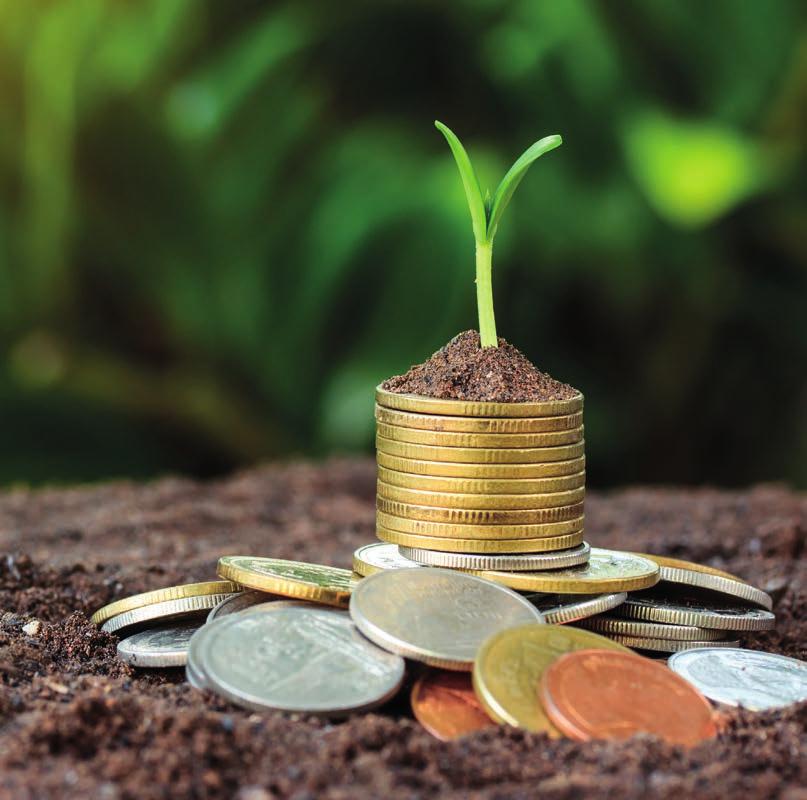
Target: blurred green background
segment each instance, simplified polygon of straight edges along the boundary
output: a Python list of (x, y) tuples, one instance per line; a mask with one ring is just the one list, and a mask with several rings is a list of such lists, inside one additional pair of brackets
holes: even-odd
[(372, 450), (372, 386), (426, 357), (458, 331), (476, 326), (470, 221), (453, 159), (432, 121), (440, 117), (463, 138), (484, 184), (493, 186), (526, 145), (547, 133), (562, 133), (565, 145), (536, 164), (515, 194), (497, 239), (494, 280), (499, 331), (548, 372), (585, 392), (590, 484), (602, 487), (637, 481), (735, 484), (774, 479), (807, 486), (807, 8), (802, 0), (546, 0), (368, 0), (265, 2), (241, 0), (0, 0), (0, 483), (71, 481), (180, 472), (209, 476), (266, 458)]

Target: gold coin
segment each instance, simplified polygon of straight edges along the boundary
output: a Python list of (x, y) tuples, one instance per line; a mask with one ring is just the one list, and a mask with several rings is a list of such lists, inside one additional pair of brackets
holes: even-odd
[(579, 412), (583, 409), (583, 396), (580, 392), (574, 397), (568, 400), (536, 402), (482, 402), (435, 398), (411, 394), (402, 394), (386, 391), (379, 385), (376, 389), (376, 402), (384, 407), (407, 412), (467, 417), (538, 417), (567, 415)]
[(218, 580), (173, 586), (134, 595), (113, 602), (96, 611), (91, 618), (92, 623), (99, 624), (115, 616), (144, 606), (192, 597), (219, 594), (225, 594), (239, 591), (239, 586), (229, 581)]
[(555, 536), (546, 536), (539, 538), (530, 538), (487, 540), (416, 535), (385, 528), (379, 525), (376, 530), (379, 539), (388, 543), (403, 546), (447, 552), (474, 553), (529, 553), (548, 552), (567, 549), (579, 545), (583, 540), (584, 533), (582, 529), (576, 532)]
[(377, 486), (378, 495), (388, 500), (422, 506), (434, 506), (444, 508), (479, 509), (538, 509), (558, 507), (581, 503), (584, 499), (586, 489), (582, 488), (559, 492), (536, 494), (479, 494), (449, 493), (415, 490), (389, 485), (379, 479)]
[(499, 722), (533, 731), (545, 732), (556, 737), (560, 734), (545, 714), (538, 695), (538, 689), (543, 672), (562, 654), (585, 649), (603, 649), (629, 652), (628, 648), (597, 634), (566, 626), (531, 624), (507, 629), (495, 634), (485, 641), (477, 653), (473, 669), (473, 683), (477, 696), (490, 716)]
[(585, 456), (555, 462), (518, 464), (482, 464), (445, 462), (400, 457), (377, 451), (377, 462), (379, 466), (405, 473), (421, 475), (458, 478), (507, 480), (528, 479), (538, 479), (579, 474), (585, 467)]
[(690, 570), (697, 572), (718, 576), (743, 583), (748, 582), (730, 573), (705, 565), (680, 559), (653, 554), (636, 552), (636, 554), (653, 561), (661, 567), (666, 567)]
[(551, 478), (502, 480), (488, 479), (454, 478), (399, 472), (379, 465), (378, 470), (378, 479), (388, 485), (425, 492), (443, 492), (451, 494), (472, 494), (481, 495), (512, 494), (537, 494), (552, 493), (577, 489), (585, 486), (585, 470), (573, 475)]
[(654, 586), (658, 580), (659, 566), (649, 560), (632, 554), (592, 547), (587, 565), (571, 567), (565, 569), (530, 572), (514, 572), (490, 570), (460, 570), (518, 590), (567, 594), (588, 594), (636, 591)]
[(375, 405), (375, 417), (378, 422), (396, 426), (425, 430), (464, 433), (515, 434), (551, 432), (555, 431), (572, 430), (582, 425), (584, 415), (580, 412), (563, 416), (512, 418), (489, 418), (433, 415), (402, 412)]
[(509, 524), (505, 525), (483, 524), (476, 525), (432, 522), (405, 518), (377, 510), (376, 518), (377, 524), (388, 529), (419, 535), (451, 538), (486, 539), (496, 539), (503, 538), (512, 539), (562, 535), (582, 530), (584, 522), (583, 515), (571, 520), (541, 524)]
[(698, 640), (682, 641), (670, 639), (650, 638), (616, 634), (609, 634), (608, 637), (615, 642), (634, 649), (645, 650), (657, 652), (670, 653), (699, 648), (723, 647), (735, 648), (740, 646), (740, 640)]
[(684, 642), (689, 641), (712, 641), (724, 639), (726, 635), (725, 631), (705, 628), (689, 625), (677, 625), (627, 619), (611, 616), (602, 615), (578, 621), (577, 625), (609, 636), (613, 634), (645, 638), (664, 639)]
[(491, 448), (445, 447), (413, 444), (405, 442), (396, 442), (377, 434), (376, 445), (378, 451), (405, 458), (455, 463), (490, 464), (518, 464), (549, 463), (574, 459), (584, 455), (584, 441), (569, 445), (551, 447), (521, 448)]
[(479, 448), (538, 448), (572, 444), (582, 441), (584, 436), (583, 426), (567, 431), (559, 431), (542, 433), (512, 434), (460, 433), (422, 430), (377, 423), (377, 435), (392, 441), (444, 447)]
[(539, 524), (563, 521), (579, 517), (583, 514), (584, 504), (580, 503), (560, 507), (517, 510), (444, 508), (431, 506), (423, 506), (397, 502), (378, 496), (376, 503), (377, 509), (383, 512), (404, 518), (432, 522), (451, 523), (469, 525)]
[(218, 574), (249, 588), (280, 595), (341, 607), (347, 607), (351, 592), (356, 583), (351, 571), (317, 564), (249, 556), (226, 556), (219, 559), (217, 569)]

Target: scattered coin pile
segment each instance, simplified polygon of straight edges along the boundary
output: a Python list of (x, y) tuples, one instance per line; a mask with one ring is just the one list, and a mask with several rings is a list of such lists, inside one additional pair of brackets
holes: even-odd
[[(359, 548), (354, 555), (355, 571), (267, 558), (227, 555), (217, 563), (221, 580), (167, 588), (115, 601), (92, 615), (95, 622), (125, 637), (118, 644), (119, 657), (138, 667), (185, 666), (187, 680), (199, 690), (210, 690), (245, 708), (338, 717), (379, 707), (401, 691), (407, 672), (414, 678), (410, 699), (414, 715), (431, 734), (447, 740), (498, 723), (579, 739), (624, 737), (641, 730), (687, 746), (716, 733), (714, 717), (706, 699), (760, 709), (807, 699), (807, 664), (779, 656), (735, 648), (684, 650), (671, 658), (670, 668), (633, 653), (620, 641), (565, 623), (624, 608), (632, 599), (619, 589), (634, 579), (624, 568), (659, 569), (648, 557), (592, 548), (590, 565), (555, 571), (554, 594), (519, 592), (479, 574), (431, 567), (404, 558), (394, 545), (377, 543)], [(597, 595), (563, 592), (579, 578), (563, 575), (574, 570), (586, 574), (599, 562), (599, 577), (582, 579), (589, 590), (614, 589)]]
[[(431, 734), (447, 740), (498, 723), (579, 739), (623, 738), (641, 730), (687, 746), (717, 733), (709, 700), (763, 708), (807, 697), (807, 664), (738, 648), (737, 634), (772, 627), (771, 597), (734, 576), (689, 562), (593, 547), (583, 540), (585, 477), (581, 396), (568, 401), (537, 403), (473, 403), (388, 393), (378, 388), (376, 405), (378, 473), (377, 542), (357, 549), (351, 570), (252, 556), (224, 556), (217, 563), (218, 581), (168, 588), (112, 602), (92, 616), (105, 630), (124, 636), (117, 647), (121, 658), (138, 667), (185, 666), (188, 682), (246, 708), (339, 717), (381, 706), (400, 691), (410, 665), (412, 713)], [(647, 654), (674, 654), (669, 667), (631, 651)]]

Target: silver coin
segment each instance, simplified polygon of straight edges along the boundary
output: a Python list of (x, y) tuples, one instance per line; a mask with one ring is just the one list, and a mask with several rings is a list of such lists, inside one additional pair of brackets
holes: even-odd
[(787, 706), (807, 699), (807, 662), (780, 655), (751, 650), (738, 648), (734, 649), (704, 649), (680, 652), (672, 656), (668, 662), (670, 668), (691, 683), (711, 700), (733, 706), (740, 706), (756, 711)]
[(619, 616), (647, 621), (696, 626), (713, 629), (743, 631), (765, 630), (773, 627), (775, 623), (775, 615), (764, 609), (718, 605), (705, 602), (703, 598), (667, 597), (661, 594), (643, 595), (632, 595), (614, 612)]
[(627, 598), (627, 592), (584, 595), (537, 594), (529, 594), (525, 596), (539, 610), (548, 624), (561, 624), (570, 623), (612, 610), (622, 604)]
[(580, 621), (580, 627), (609, 635), (614, 634), (646, 638), (656, 638), (683, 642), (692, 641), (714, 641), (724, 639), (725, 631), (710, 629), (689, 625), (679, 625), (663, 623), (658, 623), (601, 615)]
[(366, 637), (387, 650), (431, 665), (448, 669), (470, 671), (478, 648), (488, 637), (499, 630), (521, 624), (543, 622), (543, 616), (529, 601), (510, 589), (477, 577), (449, 570), (424, 567), (420, 569), (407, 569), (379, 572), (361, 581), (354, 590), (350, 603), (350, 614), (359, 629)]
[(383, 570), (420, 567), (421, 565), (401, 554), (397, 545), (380, 542), (361, 546), (354, 552), (352, 565), (355, 572), (363, 576), (367, 576)]
[(134, 666), (151, 668), (184, 666), (186, 662), (189, 642), (192, 636), (203, 622), (199, 621), (170, 626), (160, 626), (135, 633), (117, 643), (117, 653), (120, 659)]
[(726, 577), (684, 568), (666, 566), (662, 564), (660, 568), (660, 580), (664, 582), (695, 587), (738, 598), (762, 607), (770, 611), (773, 606), (772, 598), (765, 592), (739, 580), (733, 580)]
[(478, 554), (450, 553), (419, 548), (399, 546), (401, 556), (424, 565), (454, 569), (524, 571), (562, 569), (587, 563), (591, 548), (586, 542), (570, 549), (544, 553), (526, 554)]
[(697, 648), (734, 648), (739, 646), (739, 640), (694, 640), (686, 641), (636, 636), (608, 633), (610, 634), (602, 634), (611, 640), (633, 649), (665, 653), (672, 653)]
[(255, 590), (250, 590), (234, 594), (226, 598), (216, 605), (209, 613), (207, 617), (207, 622), (211, 622), (216, 619), (233, 613), (237, 613), (247, 608), (270, 601), (275, 598), (279, 598), (279, 596)]
[(226, 598), (230, 597), (232, 593), (221, 594), (215, 594), (187, 597), (152, 604), (119, 614), (107, 620), (102, 626), (102, 630), (112, 633), (144, 626), (149, 623), (173, 621), (189, 617), (201, 616)]
[(208, 687), (235, 704), (254, 710), (274, 710), (337, 717), (379, 706), (395, 695), (403, 682), (405, 667), (403, 659), (379, 648), (360, 634), (346, 611), (307, 604), (283, 605), (269, 603), (260, 608), (225, 617), (201, 630), (197, 648), (202, 666), (202, 676)]
[[(266, 606), (277, 608), (293, 606), (308, 607), (319, 607), (318, 605), (302, 601), (287, 600), (283, 599), (249, 605), (219, 618), (209, 621), (195, 632), (189, 641), (186, 668), (186, 678), (191, 685), (198, 689), (205, 689), (210, 688), (204, 669), (204, 665), (201, 654), (201, 648), (207, 636), (211, 635), (212, 629), (228, 619), (233, 614), (244, 614), (262, 610)], [(264, 598), (275, 596), (260, 592), (247, 592), (231, 596), (234, 598), (242, 594), (251, 594), (258, 595)]]

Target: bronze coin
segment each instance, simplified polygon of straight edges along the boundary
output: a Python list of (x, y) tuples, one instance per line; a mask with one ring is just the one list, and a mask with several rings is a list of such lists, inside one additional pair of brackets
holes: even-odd
[(670, 743), (691, 746), (716, 735), (717, 728), (712, 707), (703, 695), (664, 664), (634, 654), (605, 650), (581, 650), (560, 657), (545, 671), (540, 684), (539, 695), (549, 718), (564, 734), (578, 741), (597, 739), (625, 739), (637, 733), (647, 733), (660, 737)]
[(411, 703), (414, 715), (427, 731), (440, 740), (447, 741), (496, 724), (486, 713), (480, 704), (473, 689), (470, 674), (463, 672), (436, 670), (430, 670), (417, 681), (412, 690)]

